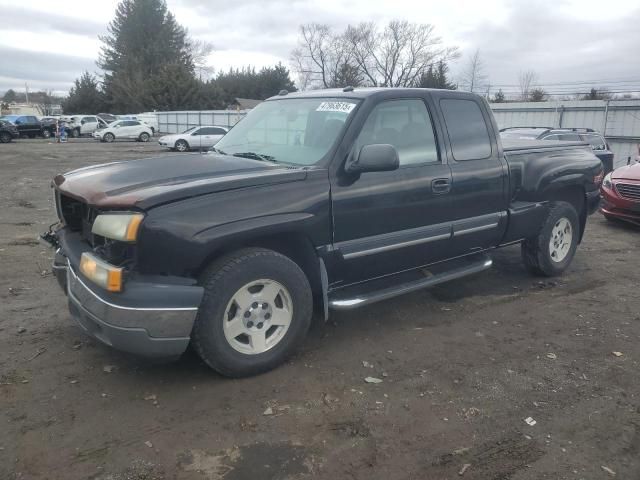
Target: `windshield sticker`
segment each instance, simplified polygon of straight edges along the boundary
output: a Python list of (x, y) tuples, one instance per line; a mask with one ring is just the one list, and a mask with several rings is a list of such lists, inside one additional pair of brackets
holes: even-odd
[(323, 112), (339, 112), (349, 114), (353, 109), (356, 105), (355, 103), (341, 102), (322, 102), (316, 109), (316, 111)]

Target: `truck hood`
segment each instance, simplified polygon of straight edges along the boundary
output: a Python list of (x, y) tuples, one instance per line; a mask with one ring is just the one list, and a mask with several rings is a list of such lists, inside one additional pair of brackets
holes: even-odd
[(633, 180), (640, 181), (640, 163), (636, 163), (634, 164), (628, 165), (617, 169), (612, 172), (612, 179), (619, 180)]
[(186, 198), (228, 190), (304, 180), (306, 176), (305, 169), (293, 168), (245, 158), (213, 154), (198, 154), (194, 154), (125, 161), (86, 167), (55, 176), (53, 184), (60, 192), (98, 208), (129, 208), (148, 209), (158, 205)]

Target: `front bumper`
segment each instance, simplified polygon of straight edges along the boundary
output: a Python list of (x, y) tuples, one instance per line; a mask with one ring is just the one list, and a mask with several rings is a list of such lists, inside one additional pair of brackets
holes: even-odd
[(56, 252), (52, 271), (68, 297), (69, 310), (80, 327), (88, 334), (99, 341), (116, 349), (147, 357), (175, 357), (180, 355), (187, 349), (191, 332), (204, 289), (196, 285), (190, 285), (183, 281), (171, 284), (141, 278), (128, 281), (123, 292), (115, 294), (105, 291), (93, 285), (81, 275), (73, 259), (81, 254), (76, 251), (67, 257), (63, 252), (64, 246)]
[(601, 188), (602, 201), (600, 207), (600, 212), (608, 217), (612, 217), (629, 222), (640, 225), (640, 202), (633, 201), (620, 197), (614, 189)]

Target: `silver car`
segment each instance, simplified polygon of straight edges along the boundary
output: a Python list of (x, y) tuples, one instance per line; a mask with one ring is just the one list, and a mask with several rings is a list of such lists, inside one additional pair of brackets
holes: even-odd
[(199, 150), (208, 149), (215, 145), (229, 130), (227, 127), (217, 126), (202, 126), (190, 128), (179, 134), (173, 134), (162, 136), (158, 141), (161, 146), (181, 152), (192, 150)]

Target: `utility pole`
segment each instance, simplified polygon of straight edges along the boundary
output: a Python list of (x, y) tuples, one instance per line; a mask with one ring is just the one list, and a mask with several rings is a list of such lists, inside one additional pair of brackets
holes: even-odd
[(29, 101), (29, 92), (27, 83), (25, 81), (25, 92), (26, 102), (28, 105)]

